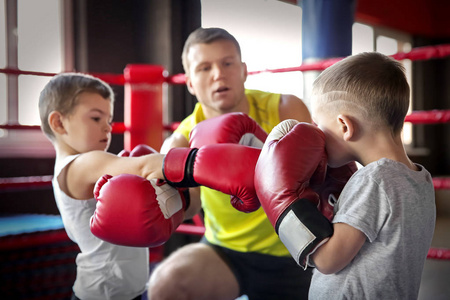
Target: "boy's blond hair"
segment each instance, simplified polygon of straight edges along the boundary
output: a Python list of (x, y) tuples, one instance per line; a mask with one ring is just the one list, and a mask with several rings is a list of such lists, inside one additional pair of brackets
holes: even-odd
[(51, 112), (56, 111), (60, 112), (63, 115), (69, 115), (78, 103), (78, 97), (81, 93), (86, 92), (96, 93), (100, 95), (104, 98), (114, 103), (114, 94), (110, 86), (102, 80), (89, 75), (77, 73), (63, 73), (53, 77), (47, 84), (41, 92), (39, 100), (39, 110), (41, 122), (41, 129), (48, 138), (53, 141), (55, 137), (48, 122), (48, 118)]
[(405, 74), (405, 69), (401, 63), (385, 55), (375, 52), (366, 52), (345, 58), (323, 71), (315, 81), (312, 93), (312, 102), (315, 109), (331, 109), (340, 113), (351, 113), (358, 114), (364, 121), (376, 126), (387, 126), (395, 136), (401, 132), (405, 117), (409, 108), (410, 89)]

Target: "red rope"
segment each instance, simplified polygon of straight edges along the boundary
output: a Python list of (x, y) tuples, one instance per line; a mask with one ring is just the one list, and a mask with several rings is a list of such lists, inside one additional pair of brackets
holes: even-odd
[[(13, 235), (1, 238), (0, 250), (10, 250), (27, 248), (53, 243), (64, 242), (70, 240), (64, 230), (54, 230), (35, 234)], [(186, 224), (181, 224), (175, 232), (183, 234), (204, 235), (205, 228), (202, 226)], [(450, 249), (442, 248), (430, 248), (427, 255), (427, 259), (450, 260)]]
[(18, 177), (4, 178), (0, 178), (0, 191), (9, 190), (13, 190), (20, 189), (18, 190), (35, 189), (51, 186), (52, 182), (53, 175), (47, 175), (45, 176), (40, 176)]
[[(446, 123), (450, 123), (450, 110), (431, 110), (429, 111), (414, 111), (410, 114), (405, 117), (405, 122), (409, 122), (415, 124), (429, 124)], [(31, 125), (9, 124), (4, 125), (0, 125), (0, 129), (13, 130), (40, 130), (40, 125)], [(122, 134), (125, 132), (130, 130), (130, 128), (127, 128), (123, 122), (116, 122), (112, 124), (112, 133), (118, 134)], [(176, 122), (162, 126), (164, 129), (169, 131), (173, 131), (179, 126), (180, 122)]]
[(450, 44), (442, 44), (444, 45), (430, 46), (418, 47), (413, 49), (409, 52), (400, 52), (390, 56), (398, 60), (409, 59), (413, 61), (420, 60), (428, 60), (434, 58), (442, 58), (450, 55)]
[(414, 111), (410, 114), (406, 116), (405, 121), (406, 122), (410, 122), (416, 124), (427, 124), (446, 123), (450, 123), (450, 110), (433, 110), (429, 111)]
[(337, 62), (343, 59), (344, 58), (332, 58), (310, 63), (306, 63), (296, 67), (292, 67), (273, 69), (269, 69), (257, 71), (252, 71), (247, 74), (252, 75), (269, 72), (272, 73), (280, 73), (298, 71), (320, 71), (325, 69)]
[(49, 244), (54, 243), (65, 242), (70, 240), (65, 230), (54, 230), (50, 231), (35, 233), (31, 233), (19, 235), (11, 235), (4, 237), (0, 238), (0, 250), (9, 250), (26, 248)]
[[(400, 52), (390, 56), (397, 60), (409, 59), (413, 61), (420, 60), (428, 60), (434, 58), (441, 58), (445, 57), (450, 56), (450, 44), (444, 44), (444, 45), (420, 47), (412, 49), (410, 52)], [(300, 71), (320, 71), (324, 70), (335, 63), (343, 59), (344, 57), (334, 58), (321, 60), (316, 62), (306, 63), (296, 67), (292, 67), (272, 69), (261, 70), (257, 71), (252, 71), (248, 72), (249, 75), (253, 75), (263, 73), (278, 73)], [(185, 84), (185, 74), (178, 74), (167, 77), (166, 82), (173, 84)]]
[(173, 84), (185, 84), (186, 82), (186, 78), (184, 73), (180, 73), (180, 74), (171, 75), (167, 77), (166, 78), (166, 83)]
[(41, 129), (39, 125), (29, 125), (11, 124), (3, 124), (5, 125), (0, 125), (0, 129), (11, 130), (39, 130)]
[(430, 248), (427, 257), (429, 259), (450, 260), (450, 249), (440, 248)]
[(31, 71), (26, 71), (17, 69), (9, 68), (0, 68), (0, 73), (10, 74), (15, 75), (29, 75), (53, 77), (54, 76), (58, 74), (56, 73), (41, 72)]
[[(117, 85), (124, 85), (125, 81), (124, 76), (123, 74), (103, 73), (90, 73), (88, 74), (96, 77), (110, 84)], [(45, 72), (29, 71), (22, 70), (18, 69), (8, 68), (0, 68), (0, 73), (16, 75), (30, 75), (48, 77), (52, 77), (58, 74), (58, 73)], [(66, 72), (61, 72), (64, 73), (68, 73)]]
[[(0, 191), (8, 190), (13, 189), (31, 189), (51, 186), (52, 182), (53, 175), (46, 175), (44, 176), (40, 176), (18, 177), (0, 178)], [(432, 179), (433, 183), (435, 189), (450, 189), (450, 177), (436, 177)]]
[[(9, 124), (3, 124), (5, 125), (0, 125), (0, 129), (11, 130), (39, 130), (42, 128), (38, 125), (31, 125)], [(129, 130), (131, 128), (127, 128), (123, 122), (115, 122), (113, 123), (112, 124), (112, 133), (117, 134), (122, 134)], [(163, 125), (164, 130), (173, 131), (179, 126), (180, 122), (174, 122), (172, 123), (167, 125)]]
[(202, 236), (204, 234), (205, 230), (204, 226), (185, 224), (180, 224), (176, 230), (177, 233), (187, 234), (198, 235)]
[(436, 177), (432, 179), (433, 181), (434, 188), (439, 190), (444, 189), (449, 189), (450, 191), (450, 178), (438, 177)]
[[(446, 123), (450, 123), (450, 110), (431, 110), (429, 111), (414, 111), (410, 114), (405, 117), (405, 122), (409, 122), (415, 124), (431, 124)], [(40, 130), (40, 125), (31, 125), (9, 124), (4, 125), (0, 125), (0, 129), (11, 130)], [(123, 122), (113, 122), (112, 125), (112, 133), (117, 134), (122, 134), (125, 132), (130, 130), (130, 128), (127, 128)], [(180, 122), (176, 122), (162, 126), (164, 129), (169, 131), (173, 131), (179, 126)]]
[[(68, 236), (64, 229), (47, 231), (46, 231), (16, 235), (11, 235), (0, 238), (0, 250), (4, 251), (7, 250), (14, 250), (33, 247), (55, 243), (71, 241)], [(203, 235), (205, 230), (203, 226), (199, 226), (187, 224), (182, 224), (177, 228), (176, 232), (182, 234)]]
[[(417, 47), (408, 52), (399, 52), (390, 56), (395, 59), (400, 60), (408, 59), (413, 61), (422, 60), (427, 60), (435, 58), (442, 58), (450, 56), (450, 44), (442, 44), (444, 45)], [(281, 68), (275, 69), (269, 69), (257, 71), (252, 71), (247, 74), (251, 75), (268, 72), (273, 73), (300, 71), (321, 71), (332, 65), (338, 61), (343, 59), (344, 57), (332, 58), (310, 63), (306, 63), (296, 67)], [(101, 73), (89, 73), (89, 74), (97, 77), (108, 83), (116, 85), (125, 85), (125, 79), (123, 74)], [(0, 73), (19, 75), (54, 76), (56, 73), (29, 71), (20, 70), (18, 69), (7, 68), (3, 69), (0, 69)], [(179, 74), (176, 74), (165, 77), (165, 82), (171, 84), (185, 84), (186, 79), (184, 72)]]

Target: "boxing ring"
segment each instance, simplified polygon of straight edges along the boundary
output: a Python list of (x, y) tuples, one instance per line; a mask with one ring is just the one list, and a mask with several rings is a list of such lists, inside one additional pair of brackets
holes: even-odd
[[(52, 296), (44, 295), (38, 299), (52, 299), (66, 296), (68, 292), (62, 287), (65, 283), (74, 281), (75, 277), (74, 259), (79, 250), (77, 245), (70, 240), (65, 232), (60, 216), (37, 215), (23, 215), (0, 218), (0, 248), (2, 269), (0, 273), (2, 279), (6, 273), (33, 269), (34, 275), (45, 277), (44, 284), (52, 285), (53, 292)], [(146, 144), (156, 149), (161, 147), (165, 134), (176, 129), (179, 123), (163, 124), (163, 108), (166, 98), (164, 84), (185, 84), (184, 74), (168, 75), (163, 66), (147, 65), (127, 65), (123, 74), (91, 74), (112, 85), (124, 86), (124, 122), (116, 122), (112, 124), (112, 134), (124, 134), (124, 149), (131, 150), (138, 144)], [(0, 193), (51, 188), (52, 175), (23, 177), (0, 178)], [(428, 60), (450, 56), (450, 44), (416, 48), (408, 52), (398, 53), (390, 56), (398, 60)], [(405, 123), (430, 125), (450, 123), (450, 110), (430, 110), (428, 111), (413, 111), (406, 116)], [(249, 72), (250, 76), (255, 74), (266, 73), (321, 71), (344, 58), (323, 60), (294, 67), (278, 69), (271, 69)], [(189, 223), (183, 223), (177, 229), (176, 233), (201, 236), (205, 233), (201, 218), (197, 216)], [(450, 249), (442, 248), (430, 248), (426, 258), (437, 260), (450, 260)], [(0, 73), (15, 75), (54, 76), (55, 73), (34, 72), (15, 69), (0, 69)], [(433, 177), (433, 183), (436, 190), (450, 190), (450, 177)], [(9, 130), (40, 130), (40, 126), (25, 126), (17, 124), (0, 125), (0, 129)], [(63, 265), (73, 266), (55, 273), (56, 275), (40, 273), (39, 269), (50, 266), (57, 268)], [(151, 249), (150, 262), (162, 260), (161, 248)], [(14, 285), (18, 287), (27, 283), (23, 280), (3, 283), (0, 288), (0, 294), (5, 295), (4, 286)], [(49, 261), (33, 259), (37, 256), (53, 255), (53, 260)], [(25, 262), (19, 265), (13, 265), (7, 261), (19, 258)], [(55, 245), (49, 248), (45, 245)]]

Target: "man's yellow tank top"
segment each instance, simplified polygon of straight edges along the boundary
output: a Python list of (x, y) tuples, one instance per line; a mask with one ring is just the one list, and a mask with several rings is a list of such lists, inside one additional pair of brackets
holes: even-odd
[[(205, 219), (205, 236), (210, 243), (241, 252), (255, 252), (279, 256), (288, 256), (289, 252), (281, 242), (264, 212), (261, 206), (257, 211), (250, 213), (244, 213), (237, 210), (230, 205), (230, 196), (214, 190), (205, 187), (201, 187), (201, 191), (202, 207), (204, 211)], [(249, 115), (268, 133), (280, 122), (279, 117), (279, 110), (280, 94), (276, 94), (253, 90), (246, 90), (245, 93), (250, 106)], [(182, 133), (189, 141), (189, 134), (194, 126), (205, 119), (200, 103), (197, 103), (192, 114), (182, 121), (180, 125), (175, 132)]]

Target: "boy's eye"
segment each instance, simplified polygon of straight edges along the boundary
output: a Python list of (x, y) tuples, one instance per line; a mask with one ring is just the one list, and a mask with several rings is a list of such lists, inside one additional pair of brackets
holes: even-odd
[(92, 120), (96, 121), (94, 122), (99, 122), (100, 120), (100, 118), (98, 117), (93, 117)]

